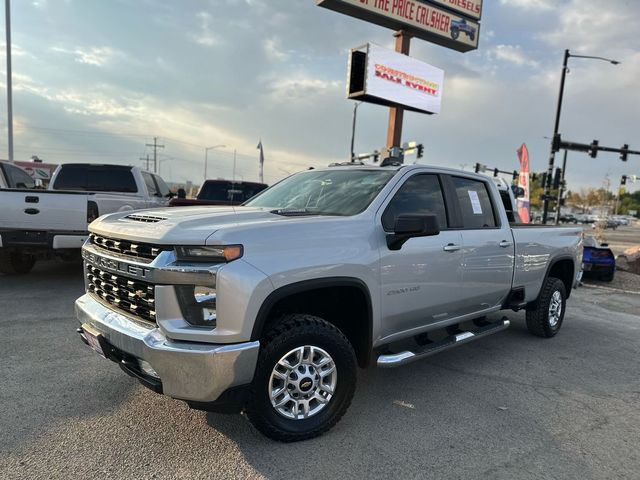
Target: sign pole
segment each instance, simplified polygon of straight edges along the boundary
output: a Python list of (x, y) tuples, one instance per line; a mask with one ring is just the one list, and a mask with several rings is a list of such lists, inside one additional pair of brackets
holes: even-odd
[[(400, 107), (390, 107), (387, 137), (387, 147), (401, 147), (402, 129), (403, 125), (404, 109)], [(409, 56), (410, 48), (410, 42), (411, 36), (404, 31), (400, 30), (393, 35), (396, 39), (395, 44), (395, 51)]]

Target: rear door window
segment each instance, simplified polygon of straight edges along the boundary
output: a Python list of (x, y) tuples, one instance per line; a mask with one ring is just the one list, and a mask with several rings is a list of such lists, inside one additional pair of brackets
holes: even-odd
[(13, 165), (3, 164), (3, 168), (7, 179), (9, 188), (13, 188), (32, 189), (35, 187), (35, 181), (25, 172), (21, 169)]
[(468, 229), (495, 228), (497, 224), (494, 210), (486, 184), (482, 181), (461, 177), (451, 177), (453, 182), (462, 215), (463, 228)]
[(152, 175), (146, 172), (142, 172), (142, 176), (144, 180), (149, 196), (158, 196), (158, 190), (155, 182)]
[(168, 197), (171, 193), (170, 189), (161, 177), (157, 175), (153, 175), (157, 186), (158, 193), (159, 191), (160, 196), (164, 197)]
[(394, 196), (385, 211), (382, 217), (382, 222), (383, 226), (386, 231), (393, 231), (397, 217), (404, 214), (426, 215), (427, 214), (436, 215), (441, 229), (448, 228), (445, 204), (441, 186), (437, 175), (431, 174), (419, 174), (413, 176), (406, 181)]

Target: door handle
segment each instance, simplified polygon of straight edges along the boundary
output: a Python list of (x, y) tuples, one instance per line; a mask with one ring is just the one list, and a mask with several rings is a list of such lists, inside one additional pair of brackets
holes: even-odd
[(24, 210), (25, 213), (29, 215), (35, 215), (40, 213), (41, 212), (37, 209), (33, 208), (28, 208)]
[(446, 252), (453, 252), (457, 251), (461, 249), (461, 247), (460, 245), (452, 244), (452, 243), (443, 247), (443, 250)]
[(505, 240), (504, 240), (499, 243), (499, 245), (500, 247), (505, 248), (512, 246), (513, 244), (512, 242)]

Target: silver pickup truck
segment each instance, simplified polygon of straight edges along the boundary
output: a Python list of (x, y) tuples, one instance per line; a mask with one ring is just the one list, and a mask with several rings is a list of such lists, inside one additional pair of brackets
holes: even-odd
[(511, 225), (514, 216), (504, 208), (507, 197), (488, 177), (455, 170), (415, 165), (387, 167), (334, 167), (298, 173), (269, 188), (240, 207), (191, 207), (155, 210), (132, 217), (123, 212), (102, 217), (90, 225), (90, 237), (83, 249), (87, 293), (75, 302), (81, 340), (153, 390), (187, 402), (192, 408), (231, 412), (245, 411), (252, 423), (268, 437), (286, 442), (314, 437), (330, 429), (346, 412), (355, 390), (357, 366), (396, 367), (508, 328), (509, 320), (492, 321), (490, 314), (506, 309), (525, 309), (528, 330), (539, 337), (553, 337), (562, 325), (567, 301), (581, 271), (582, 233), (580, 228)]

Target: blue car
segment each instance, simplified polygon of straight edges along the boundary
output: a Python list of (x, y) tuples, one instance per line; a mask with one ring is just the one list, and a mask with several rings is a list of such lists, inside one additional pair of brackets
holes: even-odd
[(616, 267), (615, 257), (612, 251), (608, 248), (608, 244), (599, 244), (593, 236), (587, 236), (584, 240), (583, 267), (583, 278), (595, 278), (602, 281), (611, 282), (614, 278)]
[(458, 20), (460, 21), (454, 20), (451, 23), (450, 33), (453, 40), (457, 40), (460, 34), (460, 33), (464, 33), (468, 36), (471, 41), (475, 41), (476, 32), (476, 28), (468, 24), (465, 19)]

